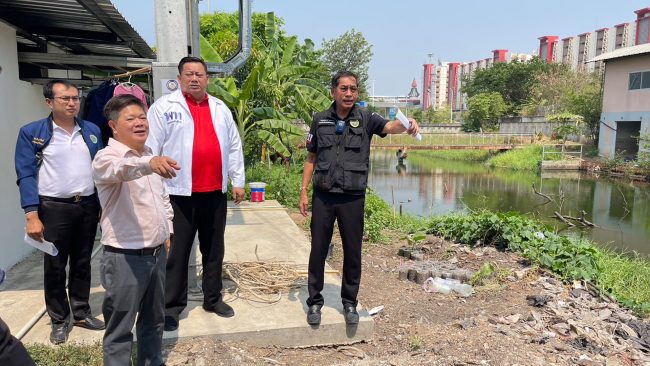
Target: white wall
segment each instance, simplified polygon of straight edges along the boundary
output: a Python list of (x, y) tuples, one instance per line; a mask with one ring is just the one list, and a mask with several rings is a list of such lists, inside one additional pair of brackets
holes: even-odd
[(2, 70), (0, 74), (0, 110), (2, 114), (0, 121), (0, 174), (0, 217), (0, 268), (7, 269), (19, 261), (31, 251), (31, 247), (23, 242), (25, 224), (23, 211), (20, 206), (14, 163), (14, 152), (18, 129), (24, 124), (47, 116), (49, 111), (46, 107), (42, 93), (42, 87), (18, 80), (18, 69), (16, 35), (14, 29), (0, 22), (0, 66)]

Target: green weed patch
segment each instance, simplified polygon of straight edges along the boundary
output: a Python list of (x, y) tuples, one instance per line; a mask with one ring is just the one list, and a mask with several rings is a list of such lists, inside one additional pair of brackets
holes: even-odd
[(587, 239), (563, 236), (550, 231), (541, 223), (517, 213), (498, 213), (487, 211), (480, 211), (465, 215), (450, 215), (431, 218), (428, 231), (430, 234), (441, 235), (447, 239), (472, 246), (481, 245), (493, 245), (498, 248), (518, 252), (535, 263), (552, 271), (565, 281), (576, 280), (586, 280), (591, 281), (625, 305), (642, 314), (650, 314), (650, 286), (647, 280), (650, 276), (650, 263), (647, 259), (615, 253), (611, 251), (600, 249)]

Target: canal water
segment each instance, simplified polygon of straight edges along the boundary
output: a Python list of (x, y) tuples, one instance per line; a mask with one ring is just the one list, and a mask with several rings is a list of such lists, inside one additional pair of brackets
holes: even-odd
[[(394, 151), (384, 151), (374, 150), (371, 155), (371, 167), (368, 184), (399, 213), (400, 207), (404, 213), (420, 216), (441, 215), (449, 213), (483, 209), (520, 212), (539, 219), (562, 233), (584, 236), (602, 245), (625, 251), (635, 251), (650, 257), (650, 188), (648, 184), (614, 180), (589, 174), (575, 172), (535, 173), (520, 172), (504, 169), (491, 169), (481, 163), (433, 159), (418, 159), (411, 155), (400, 164)], [(570, 228), (553, 218), (554, 211), (574, 217), (580, 217), (583, 210), (585, 219), (595, 224), (595, 228)], [(553, 202), (544, 204), (549, 200), (533, 192), (533, 184), (538, 192), (549, 196)]]

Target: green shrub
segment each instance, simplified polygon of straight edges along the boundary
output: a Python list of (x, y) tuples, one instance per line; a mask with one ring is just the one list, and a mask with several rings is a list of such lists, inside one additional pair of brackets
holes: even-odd
[(647, 280), (650, 276), (650, 261), (636, 255), (630, 256), (599, 248), (587, 239), (560, 235), (550, 231), (541, 223), (517, 213), (497, 213), (484, 210), (464, 215), (457, 214), (431, 218), (428, 231), (431, 234), (440, 235), (448, 239), (472, 246), (479, 245), (493, 245), (500, 248), (519, 252), (525, 257), (557, 274), (562, 280), (591, 280), (603, 290), (612, 295), (622, 303), (642, 314), (650, 314), (650, 287)]
[(493, 167), (507, 168), (517, 170), (521, 170), (538, 171), (542, 160), (542, 147), (538, 145), (530, 145), (525, 147), (511, 150), (494, 156), (487, 161), (486, 165)]
[(486, 150), (434, 150), (432, 151), (415, 151), (409, 152), (409, 160), (420, 159), (428, 159), (432, 158), (449, 160), (470, 161), (486, 161), (491, 155), (490, 151)]
[[(302, 182), (302, 164), (293, 164), (289, 166), (277, 164), (273, 164), (257, 163), (246, 168), (246, 177), (247, 183), (252, 182), (263, 182), (267, 183), (265, 191), (265, 199), (270, 200), (276, 200), (285, 207), (294, 208), (298, 207), (300, 195), (300, 189)], [(250, 197), (250, 189), (247, 184), (246, 189), (246, 198)]]

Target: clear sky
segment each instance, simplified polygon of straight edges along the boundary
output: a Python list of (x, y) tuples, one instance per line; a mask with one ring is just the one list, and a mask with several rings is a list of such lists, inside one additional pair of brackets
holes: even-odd
[[(374, 0), (254, 0), (253, 12), (274, 12), (285, 21), (285, 29), (289, 35), (296, 35), (302, 40), (310, 37), (319, 47), (323, 39), (332, 39), (353, 28), (361, 32), (373, 47), (374, 55), (370, 64), (369, 79), (374, 81), (374, 95), (404, 95), (408, 93), (412, 79), (416, 79), (421, 93), (423, 63), (428, 62), (428, 54), (433, 54), (433, 61), (469, 62), (491, 57), (493, 49), (505, 49), (518, 53), (532, 53), (539, 48), (538, 36), (557, 35), (560, 39), (636, 20), (635, 10), (650, 7), (650, 1), (634, 0), (551, 0), (541, 1), (519, 0), (468, 0), (462, 1), (404, 0), (396, 1)], [(112, 0), (115, 6), (150, 45), (155, 45), (154, 0)], [(231, 11), (237, 8), (238, 0), (201, 0), (200, 12)]]

